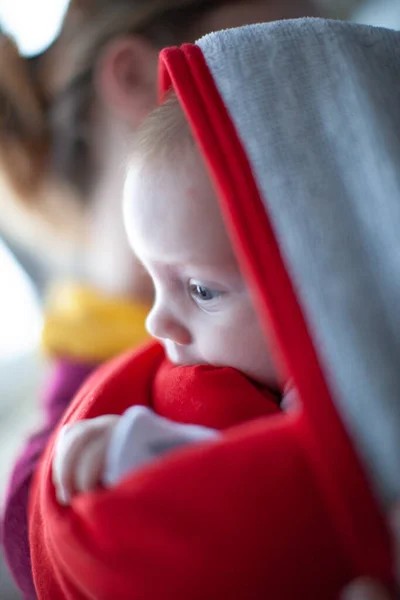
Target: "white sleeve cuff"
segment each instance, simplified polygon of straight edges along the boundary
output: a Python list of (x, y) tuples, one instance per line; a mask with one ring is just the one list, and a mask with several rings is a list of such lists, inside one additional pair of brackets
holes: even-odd
[(184, 445), (215, 439), (220, 436), (219, 431), (200, 426), (177, 423), (161, 417), (147, 407), (141, 406), (133, 406), (124, 413), (113, 431), (107, 451), (105, 471), (102, 478), (103, 484), (108, 487), (116, 486), (123, 477), (137, 468), (155, 459), (159, 455)]

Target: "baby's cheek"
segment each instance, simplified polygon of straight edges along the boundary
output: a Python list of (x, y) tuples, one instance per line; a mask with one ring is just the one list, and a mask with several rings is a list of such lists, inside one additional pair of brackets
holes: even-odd
[(238, 319), (234, 320), (235, 325), (230, 325), (229, 327), (217, 328), (214, 332), (214, 341), (209, 346), (209, 355), (206, 362), (223, 366), (229, 366), (239, 370), (249, 377), (265, 385), (271, 386), (275, 386), (277, 382), (276, 371), (275, 365), (268, 347), (265, 337), (256, 320)]
[(278, 371), (275, 360), (263, 332), (258, 328), (250, 332), (249, 331), (247, 336), (243, 336), (243, 346), (244, 350), (243, 357), (243, 366), (242, 370), (250, 377), (261, 384), (266, 385), (275, 389), (279, 389), (279, 382)]
[(240, 328), (233, 325), (225, 326), (215, 325), (207, 336), (202, 336), (200, 351), (205, 362), (220, 366), (230, 366), (245, 371), (248, 361), (246, 356), (249, 350), (247, 336), (243, 336), (243, 332)]

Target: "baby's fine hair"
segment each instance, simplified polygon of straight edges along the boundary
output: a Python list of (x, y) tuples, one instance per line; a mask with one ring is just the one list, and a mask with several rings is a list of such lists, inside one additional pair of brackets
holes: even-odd
[(142, 164), (151, 161), (161, 161), (167, 158), (170, 160), (182, 160), (185, 153), (190, 149), (195, 147), (195, 142), (190, 127), (177, 97), (174, 93), (170, 93), (164, 103), (155, 109), (143, 122), (139, 128), (135, 136), (135, 144), (130, 158), (134, 160), (139, 160)]

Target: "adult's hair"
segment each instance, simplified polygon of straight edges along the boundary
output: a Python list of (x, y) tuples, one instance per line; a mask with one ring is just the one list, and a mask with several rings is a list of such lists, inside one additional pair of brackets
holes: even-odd
[(103, 48), (118, 35), (140, 34), (158, 47), (186, 42), (187, 33), (208, 10), (226, 2), (226, 0), (72, 0), (60, 34), (52, 46), (42, 54), (28, 59), (21, 57), (14, 42), (4, 35), (0, 36), (0, 167), (20, 197), (27, 202), (35, 196), (35, 190), (46, 172), (74, 187), (83, 200), (92, 178), (90, 139), (90, 117), (94, 91), (93, 76), (97, 60)]

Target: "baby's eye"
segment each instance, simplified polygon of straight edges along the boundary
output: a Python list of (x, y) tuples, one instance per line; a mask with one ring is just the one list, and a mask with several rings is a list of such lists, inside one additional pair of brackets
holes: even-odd
[(221, 293), (199, 284), (193, 283), (189, 283), (189, 292), (193, 299), (197, 301), (206, 302), (213, 300), (219, 297)]
[(224, 293), (223, 291), (219, 291), (205, 285), (201, 282), (191, 279), (188, 283), (188, 291), (189, 295), (196, 304), (204, 310), (214, 310), (219, 304), (219, 302)]

